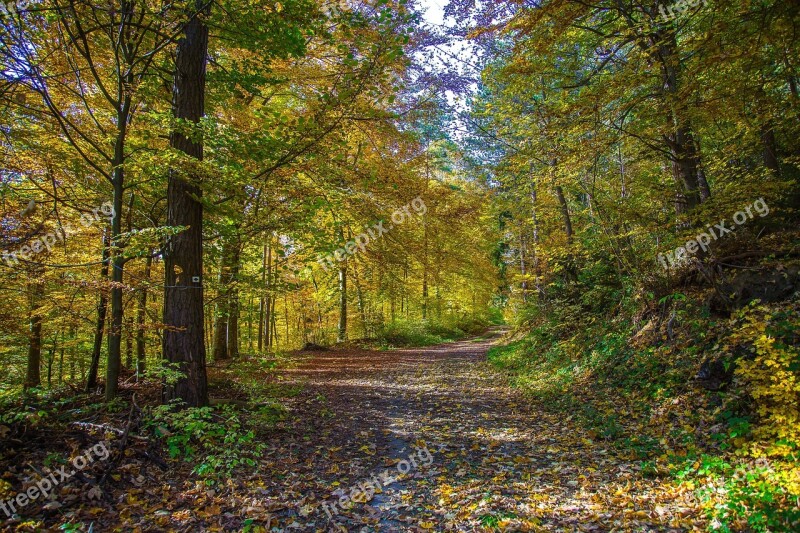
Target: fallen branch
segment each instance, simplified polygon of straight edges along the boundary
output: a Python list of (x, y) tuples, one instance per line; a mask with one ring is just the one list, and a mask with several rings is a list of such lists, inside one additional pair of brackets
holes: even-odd
[(98, 485), (103, 485), (108, 476), (113, 472), (124, 455), (125, 451), (127, 447), (131, 429), (133, 425), (135, 411), (141, 412), (141, 410), (136, 402), (136, 394), (134, 393), (132, 397), (130, 410), (125, 430), (122, 433), (121, 438), (116, 445), (118, 449), (117, 457), (111, 461), (108, 468), (99, 481)]

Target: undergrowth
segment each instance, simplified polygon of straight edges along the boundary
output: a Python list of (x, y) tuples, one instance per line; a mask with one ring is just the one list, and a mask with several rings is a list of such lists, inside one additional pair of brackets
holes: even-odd
[[(573, 316), (581, 306), (562, 301), (545, 311), (531, 309), (518, 329), (526, 333), (507, 345), (493, 348), (488, 355), (491, 363), (507, 372), (511, 382), (547, 408), (579, 420), (594, 438), (612, 446), (620, 456), (639, 462), (642, 476), (662, 478), (665, 483), (682, 484), (695, 491), (707, 515), (709, 531), (798, 531), (800, 525), (800, 299), (765, 306), (756, 301), (727, 317), (713, 317), (703, 302), (708, 301), (708, 294), (686, 294), (675, 293), (650, 304), (651, 311), (635, 321), (632, 301), (619, 304), (628, 311), (608, 317), (578, 320)], [(711, 361), (721, 376), (712, 384), (698, 379), (706, 361)]]
[(395, 347), (414, 347), (427, 346), (459, 340), (471, 335), (481, 335), (490, 325), (502, 323), (502, 317), (496, 312), (485, 316), (450, 317), (441, 319), (415, 320), (397, 320), (388, 323), (379, 329), (377, 337), (378, 344), (384, 349)]

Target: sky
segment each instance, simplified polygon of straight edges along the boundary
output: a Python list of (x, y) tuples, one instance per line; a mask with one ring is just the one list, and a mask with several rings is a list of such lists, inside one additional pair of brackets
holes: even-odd
[(443, 24), (444, 14), (444, 7), (449, 0), (419, 0), (419, 5), (425, 9), (426, 9), (425, 18), (426, 21), (433, 24)]

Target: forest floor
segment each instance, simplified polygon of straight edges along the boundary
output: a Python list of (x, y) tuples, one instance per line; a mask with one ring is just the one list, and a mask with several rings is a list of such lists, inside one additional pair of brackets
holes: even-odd
[[(487, 363), (486, 354), (502, 332), (496, 331), (491, 336), (432, 347), (380, 352), (368, 351), (324, 352), (293, 369), (282, 372), (285, 381), (304, 384), (304, 394), (296, 399), (291, 419), (306, 421), (288, 429), (270, 443), (276, 460), (265, 477), (266, 492), (274, 503), (278, 527), (301, 531), (534, 531), (685, 530), (703, 526), (692, 492), (657, 479), (647, 479), (639, 471), (640, 462), (616, 455), (614, 450), (595, 440), (570, 417), (536, 403), (505, 384), (504, 377)], [(352, 496), (362, 502), (345, 511), (337, 502), (340, 496)], [(370, 498), (372, 489), (361, 484), (370, 480), (383, 491)], [(398, 478), (387, 486), (386, 478)]]
[[(573, 417), (532, 400), (506, 384), (507, 380), (486, 361), (486, 353), (503, 332), (495, 329), (484, 337), (431, 347), (385, 351), (350, 350), (307, 353), (292, 366), (273, 372), (281, 386), (302, 391), (282, 399), (287, 413), (263, 439), (257, 464), (210, 488), (190, 473), (192, 465), (173, 464), (165, 470), (130, 447), (104, 486), (85, 473), (59, 487), (59, 503), (50, 503), (31, 521), (0, 522), (0, 529), (21, 530), (66, 526), (70, 531), (110, 531), (668, 531), (703, 529), (707, 526), (692, 491), (666, 480), (643, 475), (638, 462), (593, 437)], [(41, 501), (30, 505), (30, 516), (43, 506)]]

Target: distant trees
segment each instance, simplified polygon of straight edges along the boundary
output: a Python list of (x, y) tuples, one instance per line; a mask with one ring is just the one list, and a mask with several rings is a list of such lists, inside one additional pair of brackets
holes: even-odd
[[(421, 101), (406, 92), (417, 20), (404, 2), (358, 2), (333, 6), (311, 0), (287, 0), (282, 3), (190, 0), (171, 4), (132, 0), (113, 6), (87, 0), (44, 0), (0, 16), (0, 112), (3, 118), (0, 166), (0, 206), (4, 247), (11, 254), (46, 233), (70, 226), (65, 239), (20, 261), (3, 261), (0, 272), (2, 338), (0, 360), (10, 371), (0, 386), (41, 387), (41, 365), (61, 365), (50, 381), (80, 380), (91, 393), (104, 383), (108, 401), (118, 395), (122, 378), (142, 379), (146, 370), (166, 376), (163, 398), (193, 406), (207, 404), (206, 355), (220, 360), (274, 349), (374, 336), (391, 320), (454, 319), (484, 310), (492, 295), (493, 266), (482, 259), (490, 234), (459, 223), (477, 223), (483, 208), (477, 187), (458, 185), (459, 150), (450, 145), (444, 158), (453, 165), (432, 170), (429, 150), (442, 150), (419, 138), (408, 126)], [(342, 236), (357, 235), (421, 194), (442, 215), (427, 215), (424, 224), (406, 224), (328, 272), (317, 261), (345, 244)], [(108, 201), (114, 216), (82, 226), (80, 218)], [(37, 207), (35, 221), (19, 214), (32, 199)], [(181, 374), (178, 380), (162, 368), (164, 362)], [(481, 287), (468, 286), (477, 272)]]

